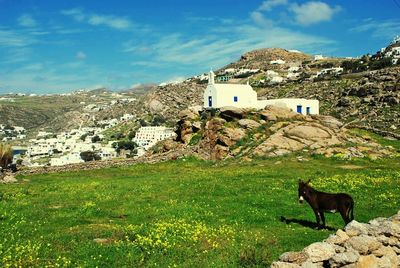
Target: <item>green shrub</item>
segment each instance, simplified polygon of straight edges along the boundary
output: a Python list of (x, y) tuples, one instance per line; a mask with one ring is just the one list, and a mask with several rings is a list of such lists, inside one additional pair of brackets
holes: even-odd
[(13, 154), (12, 153), (12, 149), (10, 145), (0, 143), (0, 167), (5, 168), (6, 168), (8, 164), (12, 163)]
[(200, 141), (202, 137), (201, 133), (197, 132), (199, 133), (195, 133), (194, 136), (193, 134), (189, 143), (189, 145), (197, 145)]

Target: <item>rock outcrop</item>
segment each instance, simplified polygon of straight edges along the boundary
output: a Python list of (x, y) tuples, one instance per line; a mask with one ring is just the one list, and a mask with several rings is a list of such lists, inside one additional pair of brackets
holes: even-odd
[(310, 245), (305, 248), (300, 252), (288, 252), (281, 255), (278, 261), (272, 263), (271, 267), (275, 268), (292, 267), (296, 268), (305, 267), (346, 267), (350, 268), (379, 267), (384, 267), (393, 268), (400, 267), (400, 210), (397, 214), (389, 218), (379, 218), (372, 220), (367, 224), (353, 221), (346, 226), (344, 230), (339, 229), (336, 234), (330, 236), (322, 242), (317, 242)]
[(185, 110), (180, 112), (180, 119), (177, 125), (177, 144), (184, 144), (192, 148), (199, 157), (204, 159), (219, 160), (236, 156), (259, 157), (270, 157), (305, 151), (330, 157), (339, 155), (344, 158), (359, 157), (370, 157), (377, 158), (391, 154), (391, 149), (383, 147), (371, 140), (367, 140), (361, 137), (357, 137), (348, 132), (340, 121), (333, 117), (316, 115), (310, 116), (305, 116), (284, 108), (269, 106), (259, 111), (229, 107), (222, 108), (219, 112)]

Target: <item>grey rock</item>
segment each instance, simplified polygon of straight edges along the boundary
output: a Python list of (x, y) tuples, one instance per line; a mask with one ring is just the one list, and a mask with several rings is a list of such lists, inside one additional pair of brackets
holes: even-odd
[(261, 125), (261, 124), (254, 120), (250, 119), (240, 119), (238, 122), (239, 125), (245, 128), (251, 129), (260, 127)]
[(335, 249), (331, 244), (324, 242), (318, 242), (310, 245), (304, 249), (304, 252), (309, 255), (309, 260), (312, 262), (321, 262), (330, 259), (336, 252), (335, 253)]
[(300, 264), (304, 263), (308, 258), (308, 256), (306, 253), (302, 252), (285, 252), (287, 253), (283, 253), (279, 258), (280, 261), (293, 263)]
[(357, 251), (353, 250), (350, 250), (345, 252), (336, 254), (331, 258), (329, 262), (332, 268), (333, 267), (340, 267), (344, 265), (353, 263), (357, 262), (360, 257), (360, 255)]

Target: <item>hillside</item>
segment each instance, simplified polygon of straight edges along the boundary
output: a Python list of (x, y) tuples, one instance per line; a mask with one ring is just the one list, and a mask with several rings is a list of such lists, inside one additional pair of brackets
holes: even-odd
[[(353, 59), (327, 58), (316, 61), (310, 60), (310, 56), (301, 53), (291, 52), (281, 49), (264, 49), (246, 53), (239, 61), (230, 64), (219, 70), (220, 73), (229, 68), (262, 68), (258, 73), (249, 75), (244, 78), (231, 79), (230, 83), (245, 83), (248, 79), (258, 93), (259, 98), (283, 98), (287, 97), (314, 98), (319, 100), (322, 114), (338, 117), (345, 123), (351, 123), (392, 132), (400, 134), (400, 67), (395, 66), (359, 72), (349, 69), (334, 75), (326, 75), (311, 79), (310, 78), (325, 68), (337, 68), (342, 65), (357, 68), (359, 60)], [(140, 98), (144, 105), (140, 113), (161, 114), (169, 119), (178, 120), (178, 112), (190, 106), (202, 105), (202, 96), (207, 84), (195, 78), (191, 78), (187, 81), (174, 85), (169, 85), (154, 88), (150, 93)], [(300, 73), (297, 78), (288, 80), (284, 83), (272, 84), (263, 82), (267, 75), (266, 70), (273, 70), (282, 76), (286, 76), (291, 65), (297, 65)], [(276, 60), (277, 58), (286, 60), (285, 64), (279, 65), (270, 65), (268, 60)]]
[(57, 132), (87, 125), (93, 124), (93, 116), (108, 114), (108, 117), (113, 116), (113, 111), (116, 110), (115, 114), (119, 115), (117, 107), (121, 106), (122, 103), (131, 103), (122, 100), (133, 97), (127, 93), (123, 95), (112, 92), (105, 89), (96, 89), (96, 90), (53, 95), (31, 96), (19, 94), (7, 95), (0, 98), (0, 124), (21, 126), (27, 129), (30, 136), (40, 130), (44, 130), (52, 132)]

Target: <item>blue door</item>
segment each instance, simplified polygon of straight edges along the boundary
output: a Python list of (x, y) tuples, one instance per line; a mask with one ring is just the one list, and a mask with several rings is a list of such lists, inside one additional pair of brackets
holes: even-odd
[(310, 113), (310, 107), (306, 107), (306, 114), (309, 115)]
[(208, 99), (208, 106), (211, 107), (212, 107), (212, 96), (209, 96)]
[(297, 105), (297, 113), (302, 113), (302, 105)]

